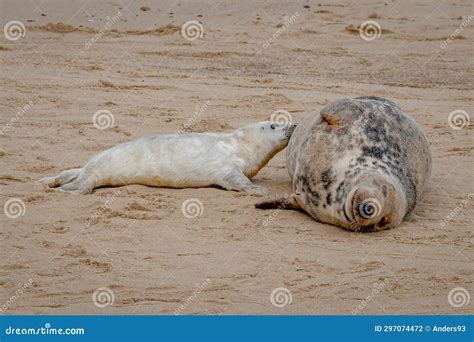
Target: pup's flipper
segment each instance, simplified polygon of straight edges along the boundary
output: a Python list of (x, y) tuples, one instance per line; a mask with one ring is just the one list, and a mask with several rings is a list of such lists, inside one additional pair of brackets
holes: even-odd
[(66, 184), (70, 183), (74, 181), (80, 176), (83, 169), (81, 168), (74, 168), (76, 169), (72, 169), (63, 171), (58, 175), (51, 177), (47, 177), (40, 180), (38, 181), (41, 183), (49, 187), (50, 188), (57, 188)]

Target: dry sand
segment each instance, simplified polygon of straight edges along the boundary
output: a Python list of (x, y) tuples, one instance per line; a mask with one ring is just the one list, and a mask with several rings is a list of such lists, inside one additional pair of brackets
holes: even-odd
[[(252, 314), (473, 314), (473, 301), (459, 308), (448, 304), (448, 292), (459, 286), (474, 295), (472, 259), (473, 175), (473, 125), (455, 131), (448, 125), (448, 113), (461, 109), (473, 115), (473, 86), (474, 19), (441, 49), (441, 45), (474, 13), (471, 1), (424, 2), (420, 1), (329, 2), (183, 1), (36, 1), (1, 1), (1, 27), (15, 19), (26, 25), (26, 37), (12, 42), (0, 36), (1, 82), (0, 159), (1, 206), (13, 197), (25, 203), (24, 215), (14, 219), (1, 214), (0, 306), (9, 314), (174, 314)], [(280, 108), (290, 112), (295, 123), (336, 98), (375, 95), (391, 98), (413, 115), (426, 132), (433, 152), (433, 171), (427, 189), (414, 214), (395, 230), (369, 234), (356, 234), (313, 221), (308, 215), (293, 211), (272, 212), (253, 209), (259, 197), (212, 188), (180, 190), (134, 186), (101, 189), (83, 196), (45, 191), (36, 180), (85, 163), (93, 154), (118, 143), (163, 132), (186, 131), (227, 131), (267, 117)], [(267, 187), (273, 196), (292, 192), (283, 152), (278, 154), (253, 180)], [(202, 21), (204, 36), (194, 41), (185, 40), (178, 30), (188, 20)], [(367, 20), (374, 20), (383, 28), (380, 38), (365, 42), (356, 28)], [(114, 116), (114, 126), (102, 131), (93, 126), (92, 115), (99, 110), (109, 110)], [(108, 287), (114, 295), (114, 304), (99, 309), (91, 300), (95, 289)], [(185, 218), (180, 207), (189, 197), (202, 201), (203, 214), (195, 218)], [(270, 294), (281, 286), (291, 291), (292, 303), (281, 308), (271, 305)], [(99, 31), (120, 12), (119, 19), (104, 36)], [(31, 280), (22, 293), (17, 295), (19, 285)], [(90, 40), (98, 33), (100, 37), (95, 43)]]

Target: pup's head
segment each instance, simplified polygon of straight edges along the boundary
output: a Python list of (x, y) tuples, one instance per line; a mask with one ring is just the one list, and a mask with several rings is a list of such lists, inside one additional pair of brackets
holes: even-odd
[(273, 147), (279, 151), (286, 147), (293, 132), (296, 126), (295, 124), (279, 124), (275, 122), (269, 121), (262, 121), (256, 123), (250, 124), (240, 129), (240, 130), (244, 135), (249, 137), (253, 141), (269, 145)]

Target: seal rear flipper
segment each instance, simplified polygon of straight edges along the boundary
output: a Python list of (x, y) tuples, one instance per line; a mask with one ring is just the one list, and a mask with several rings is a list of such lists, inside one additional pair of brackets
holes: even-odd
[(285, 209), (302, 210), (301, 206), (299, 205), (294, 196), (290, 195), (289, 196), (285, 196), (275, 199), (267, 201), (263, 201), (255, 204), (255, 207), (261, 209)]
[(63, 171), (59, 174), (57, 176), (49, 177), (42, 178), (39, 182), (45, 185), (50, 188), (57, 188), (70, 183), (74, 181), (80, 176), (83, 169), (81, 168), (74, 168), (76, 169), (71, 169)]

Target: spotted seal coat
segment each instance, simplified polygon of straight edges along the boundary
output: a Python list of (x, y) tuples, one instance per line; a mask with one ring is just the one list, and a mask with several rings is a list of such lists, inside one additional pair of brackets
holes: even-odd
[(374, 231), (392, 228), (398, 226), (406, 215), (413, 210), (425, 187), (431, 171), (431, 155), (428, 142), (422, 130), (413, 118), (392, 101), (378, 97), (369, 96), (352, 99), (341, 99), (329, 104), (317, 114), (309, 117), (297, 126), (290, 140), (287, 151), (287, 166), (293, 182), (293, 194), (287, 197), (255, 204), (257, 208), (281, 208), (302, 209), (318, 221), (332, 224), (354, 231)]

